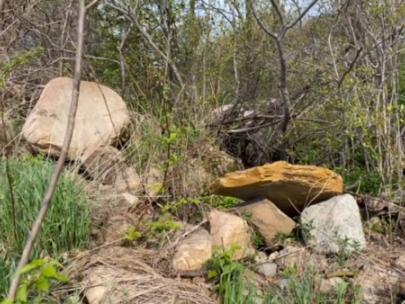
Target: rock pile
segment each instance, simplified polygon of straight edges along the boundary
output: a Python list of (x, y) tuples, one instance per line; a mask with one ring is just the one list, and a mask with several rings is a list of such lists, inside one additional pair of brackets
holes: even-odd
[[(230, 196), (246, 200), (243, 204), (233, 209), (231, 214), (213, 209), (207, 216), (211, 232), (200, 229), (179, 243), (173, 262), (174, 269), (180, 273), (188, 273), (203, 269), (205, 263), (217, 248), (233, 252), (233, 256), (235, 260), (256, 255), (252, 245), (252, 231), (256, 230), (263, 238), (267, 247), (275, 245), (278, 236), (283, 235), (288, 237), (297, 226), (296, 222), (290, 217), (299, 215), (300, 229), (307, 247), (312, 248), (315, 253), (324, 254), (336, 254), (343, 248), (347, 254), (364, 249), (366, 245), (359, 209), (356, 200), (349, 194), (343, 194), (344, 189), (342, 177), (330, 170), (321, 167), (298, 165), (293, 165), (286, 162), (277, 162), (250, 169), (229, 173), (215, 181), (211, 188), (214, 194)], [(260, 252), (264, 257), (256, 252), (257, 265), (254, 270), (268, 278), (276, 276), (278, 266), (285, 269), (304, 262), (315, 266), (324, 259), (319, 256), (312, 262), (308, 251), (302, 247), (287, 246), (281, 251), (275, 252), (270, 256)], [(321, 287), (326, 290), (337, 280), (324, 281)]]

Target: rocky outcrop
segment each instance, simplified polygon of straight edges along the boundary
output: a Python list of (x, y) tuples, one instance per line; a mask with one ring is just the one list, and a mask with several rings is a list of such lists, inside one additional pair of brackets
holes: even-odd
[(208, 231), (204, 229), (200, 228), (189, 235), (184, 239), (177, 245), (175, 254), (173, 258), (173, 266), (174, 270), (178, 273), (185, 274), (192, 272), (196, 272), (202, 270), (204, 263), (210, 259), (212, 255), (212, 250), (211, 237)]
[(247, 205), (237, 208), (242, 213), (247, 213), (249, 220), (258, 230), (258, 231), (263, 237), (266, 243), (270, 247), (275, 237), (280, 234), (289, 235), (295, 226), (295, 222), (274, 205), (272, 202), (266, 199), (257, 201), (249, 202), (248, 201)]
[(213, 249), (225, 250), (231, 252), (233, 259), (237, 260), (250, 255), (254, 253), (251, 243), (251, 239), (250, 228), (245, 220), (235, 215), (216, 210), (212, 210), (208, 215), (208, 219), (210, 223), (210, 231), (212, 238), (212, 243)]
[(365, 248), (366, 242), (363, 230), (359, 209), (355, 200), (350, 194), (347, 194), (334, 197), (328, 200), (309, 207), (304, 210), (301, 215), (301, 221), (304, 237), (307, 244), (314, 247), (318, 252), (329, 253), (337, 253), (342, 250), (350, 252), (356, 249), (360, 250)]
[(221, 195), (237, 197), (246, 200), (264, 198), (268, 198), (284, 212), (289, 215), (296, 214), (312, 203), (320, 202), (343, 192), (343, 180), (341, 176), (328, 169), (320, 167), (303, 165), (293, 165), (283, 161), (279, 161), (274, 163), (252, 168), (247, 170), (228, 173), (223, 177), (216, 180), (211, 187), (212, 193)]
[[(94, 149), (95, 147), (111, 145), (120, 135), (124, 127), (129, 124), (129, 114), (126, 105), (120, 96), (111, 89), (107, 87), (94, 82), (81, 81), (80, 92), (75, 127), (71, 144), (68, 153), (69, 160), (75, 160), (86, 155), (89, 149)], [(71, 101), (73, 80), (65, 77), (61, 77), (50, 80), (45, 87), (38, 101), (33, 110), (27, 118), (22, 130), (23, 136), (30, 145), (34, 151), (43, 153), (54, 156), (59, 156), (63, 144), (68, 118), (69, 109)]]

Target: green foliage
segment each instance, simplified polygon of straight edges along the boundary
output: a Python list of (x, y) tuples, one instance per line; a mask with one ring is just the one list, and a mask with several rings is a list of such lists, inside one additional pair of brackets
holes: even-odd
[[(37, 157), (30, 157), (20, 160), (10, 160), (10, 167), (16, 204), (16, 229), (14, 233), (13, 222), (13, 212), (10, 194), (7, 185), (4, 162), (0, 162), (0, 225), (1, 229), (0, 234), (0, 294), (4, 293), (7, 288), (9, 279), (15, 268), (15, 264), (23, 248), (27, 234), (30, 229), (39, 209), (50, 179), (53, 167), (51, 162)], [(66, 171), (61, 177), (53, 198), (53, 204), (49, 211), (33, 252), (33, 259), (48, 255), (56, 257), (66, 251), (76, 248), (81, 248), (87, 245), (90, 229), (90, 220), (89, 209), (83, 186), (73, 174)]]
[(248, 287), (245, 281), (244, 276), (245, 267), (240, 263), (233, 261), (232, 257), (237, 249), (234, 250), (226, 251), (219, 250), (215, 251), (213, 257), (208, 261), (206, 265), (208, 272), (208, 278), (217, 282), (217, 291), (221, 297), (223, 304), (235, 304), (254, 303), (254, 290)]
[(212, 195), (214, 196), (210, 196), (210, 205), (214, 208), (226, 210), (227, 209), (232, 208), (236, 206), (242, 202), (241, 200), (233, 197), (219, 196)]
[(306, 243), (310, 241), (312, 237), (312, 231), (314, 228), (313, 224), (312, 222), (304, 223), (303, 224), (301, 220), (299, 220), (298, 227), (296, 230), (297, 239)]
[(351, 240), (350, 238), (346, 237), (342, 238), (342, 237), (337, 236), (339, 250), (337, 254), (336, 255), (336, 259), (339, 265), (343, 267), (349, 258), (357, 254), (360, 250), (360, 245), (358, 241), (356, 240)]
[(178, 222), (173, 221), (168, 214), (163, 214), (159, 220), (154, 221), (146, 223), (142, 232), (142, 237), (146, 241), (148, 246), (157, 249), (161, 248), (165, 245), (167, 241), (174, 237), (172, 236), (182, 228), (182, 224)]
[[(208, 278), (214, 281), (217, 285), (216, 289), (221, 298), (221, 303), (233, 304), (256, 303), (259, 301), (268, 304), (322, 304), (329, 303), (333, 304), (354, 303), (358, 304), (358, 296), (354, 287), (346, 283), (341, 284), (337, 286), (335, 291), (328, 294), (324, 294), (319, 291), (315, 280), (316, 275), (313, 270), (307, 269), (301, 274), (296, 266), (288, 267), (281, 273), (281, 277), (288, 282), (286, 288), (282, 289), (262, 286), (260, 291), (246, 274), (246, 269), (244, 265), (239, 262), (231, 260), (233, 255), (232, 251), (215, 251), (213, 257), (207, 262), (206, 267), (208, 271)], [(349, 303), (346, 299), (352, 299)]]
[(137, 240), (142, 237), (142, 234), (136, 227), (132, 226), (130, 227), (129, 227), (124, 236), (124, 238), (126, 241), (133, 242)]
[(307, 270), (300, 275), (296, 269), (290, 269), (284, 273), (284, 276), (288, 281), (287, 287), (283, 290), (274, 289), (267, 292), (265, 296), (264, 303), (269, 304), (323, 304), (328, 303), (333, 304), (354, 303), (358, 303), (357, 298), (352, 296), (352, 291), (347, 283), (340, 284), (337, 286), (335, 291), (328, 294), (321, 293), (316, 287), (315, 274), (312, 270)]
[(339, 173), (343, 176), (346, 186), (352, 186), (356, 188), (352, 190), (357, 190), (361, 193), (364, 193), (376, 196), (379, 192), (381, 188), (382, 184), (382, 180), (380, 175), (376, 172), (369, 172), (364, 168), (358, 167), (354, 167), (356, 168), (349, 169), (335, 168), (335, 171)]
[(161, 207), (162, 212), (169, 212), (173, 214), (179, 214), (183, 209), (191, 207), (212, 208), (220, 209), (224, 210), (232, 208), (236, 206), (241, 203), (241, 200), (232, 197), (228, 197), (213, 195), (207, 196), (202, 196), (190, 198), (188, 197), (184, 197), (174, 201), (168, 203)]
[(177, 200), (170, 202), (161, 207), (162, 212), (169, 212), (173, 214), (175, 214), (182, 210), (182, 209), (186, 207), (195, 206), (197, 207), (202, 205), (204, 200), (204, 197), (197, 197), (193, 198), (181, 198)]
[(13, 59), (6, 63), (1, 63), (0, 61), (0, 90), (1, 92), (4, 88), (6, 83), (6, 79), (11, 72), (15, 69), (21, 66), (25, 65), (29, 63), (33, 60), (39, 57), (43, 52), (43, 48), (39, 47), (32, 49), (32, 50), (21, 53), (14, 57)]
[(37, 303), (42, 303), (48, 294), (53, 283), (68, 283), (68, 278), (64, 274), (60, 272), (63, 266), (54, 260), (48, 258), (46, 259), (36, 259), (22, 268), (20, 272), (21, 278), (20, 284), (17, 291), (16, 298), (14, 302), (6, 298), (1, 304), (14, 304)]
[(158, 235), (176, 231), (182, 228), (182, 224), (169, 220), (164, 220), (162, 221), (156, 221), (149, 223), (149, 231), (152, 235), (156, 236)]

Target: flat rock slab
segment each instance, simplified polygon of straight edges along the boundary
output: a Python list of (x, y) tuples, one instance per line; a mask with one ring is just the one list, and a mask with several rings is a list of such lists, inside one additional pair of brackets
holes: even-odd
[(321, 167), (302, 165), (293, 165), (283, 161), (275, 162), (274, 163), (252, 168), (247, 170), (228, 173), (223, 177), (216, 180), (211, 187), (212, 193), (220, 195), (231, 196), (246, 200), (266, 198), (270, 199), (279, 208), (288, 215), (293, 215), (298, 213), (310, 204), (325, 200), (329, 198), (342, 193), (344, 188), (342, 177), (331, 170)]
[[(111, 89), (107, 87), (94, 82), (82, 81), (80, 85), (80, 93), (75, 127), (71, 144), (68, 153), (69, 160), (75, 160), (87, 153), (87, 149), (94, 149), (94, 147), (110, 145), (120, 134), (123, 128), (128, 125), (130, 120), (128, 110), (122, 98), (115, 92)], [(67, 123), (72, 94), (73, 80), (65, 77), (61, 77), (50, 80), (45, 87), (38, 101), (33, 110), (27, 118), (22, 130), (22, 134), (34, 151), (48, 154), (54, 156), (59, 156), (63, 144)]]
[(295, 222), (289, 217), (280, 210), (277, 206), (267, 199), (257, 201), (249, 202), (245, 205), (237, 209), (243, 213), (247, 213), (250, 222), (256, 227), (259, 232), (263, 237), (265, 241), (267, 246), (271, 246), (273, 241), (276, 236), (280, 234), (289, 235), (295, 226)]
[(301, 223), (304, 230), (304, 238), (307, 244), (314, 247), (316, 251), (324, 253), (337, 253), (342, 250), (350, 253), (356, 249), (360, 250), (366, 248), (366, 242), (362, 225), (359, 208), (355, 199), (349, 194), (339, 195), (328, 200), (309, 207), (304, 210), (301, 215)]

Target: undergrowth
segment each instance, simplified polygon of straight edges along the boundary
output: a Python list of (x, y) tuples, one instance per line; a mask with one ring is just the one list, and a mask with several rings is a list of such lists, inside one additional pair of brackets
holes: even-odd
[[(13, 209), (13, 201), (8, 186), (4, 162), (0, 162), (0, 289), (0, 295), (6, 291), (10, 276), (13, 272), (25, 242), (27, 235), (41, 205), (42, 199), (47, 188), (52, 173), (53, 163), (37, 157), (30, 157), (20, 160), (12, 159), (9, 164), (12, 181), (15, 204)], [(83, 186), (73, 174), (66, 171), (60, 179), (53, 198), (53, 204), (49, 211), (32, 255), (33, 259), (46, 256), (58, 257), (63, 253), (72, 249), (86, 246), (90, 233), (90, 217), (88, 204)]]
[(315, 271), (308, 269), (300, 273), (296, 267), (287, 268), (281, 275), (282, 279), (286, 281), (285, 287), (279, 287), (275, 285), (258, 287), (249, 277), (246, 265), (241, 262), (231, 260), (234, 252), (230, 251), (216, 251), (211, 259), (207, 262), (206, 267), (208, 271), (208, 279), (212, 280), (216, 286), (216, 290), (221, 298), (221, 303), (228, 304), (262, 303), (267, 304), (323, 304), (327, 303), (334, 304), (353, 303), (355, 304), (360, 303), (357, 289), (350, 284), (345, 282), (337, 285), (335, 290), (329, 293), (323, 293), (318, 290)]

